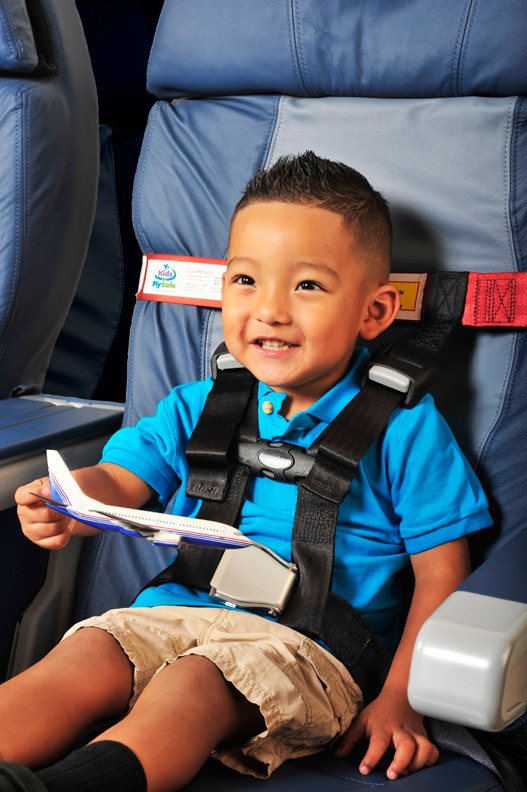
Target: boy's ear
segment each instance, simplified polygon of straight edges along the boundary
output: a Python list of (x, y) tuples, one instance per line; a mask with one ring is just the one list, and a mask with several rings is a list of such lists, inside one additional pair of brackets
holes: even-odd
[(390, 284), (386, 284), (379, 287), (369, 296), (364, 317), (359, 333), (364, 340), (371, 340), (377, 337), (381, 332), (389, 327), (396, 317), (400, 307), (400, 294), (398, 289), (394, 286)]

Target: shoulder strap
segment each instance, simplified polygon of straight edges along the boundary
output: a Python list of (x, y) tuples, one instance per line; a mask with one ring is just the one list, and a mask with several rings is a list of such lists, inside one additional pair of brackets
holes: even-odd
[(358, 465), (362, 457), (382, 431), (395, 408), (401, 403), (405, 395), (369, 380), (358, 394), (339, 414), (318, 439), (316, 459), (311, 471), (299, 486), (292, 538), (292, 556), (299, 569), (298, 583), (279, 621), (307, 635), (319, 637), (332, 578), (335, 538), (339, 506), (348, 493)]
[[(238, 441), (255, 442), (258, 438), (258, 403), (257, 392), (258, 384), (254, 376), (245, 369), (217, 370), (213, 387), (208, 397), (203, 411), (188, 444), (186, 454), (190, 469), (186, 495), (204, 500), (197, 518), (217, 521), (237, 526), (250, 474), (250, 467), (237, 462), (236, 448)], [(175, 560), (161, 575), (165, 577), (150, 585), (160, 585), (165, 582), (175, 581), (188, 587), (206, 591), (210, 590), (210, 581), (224, 552), (190, 544), (180, 549)]]
[[(236, 465), (236, 454), (232, 452), (234, 443), (238, 438), (238, 429), (246, 417), (250, 397), (256, 388), (256, 379), (246, 368), (218, 371), (213, 387), (208, 396), (202, 413), (188, 443), (186, 454), (189, 465), (189, 476), (186, 491), (187, 496), (220, 503), (225, 501), (227, 486)], [(257, 421), (256, 429), (247, 440), (257, 439)]]

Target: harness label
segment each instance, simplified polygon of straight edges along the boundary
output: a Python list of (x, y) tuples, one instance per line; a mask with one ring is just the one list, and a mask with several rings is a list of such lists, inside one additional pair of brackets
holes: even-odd
[(225, 260), (153, 254), (144, 255), (137, 299), (195, 305), (221, 308), (221, 294), (222, 276), (226, 269)]
[(389, 283), (397, 288), (400, 294), (401, 306), (397, 318), (399, 320), (420, 321), (422, 314), (424, 302), (424, 298), (428, 276), (428, 273), (392, 273), (389, 279)]

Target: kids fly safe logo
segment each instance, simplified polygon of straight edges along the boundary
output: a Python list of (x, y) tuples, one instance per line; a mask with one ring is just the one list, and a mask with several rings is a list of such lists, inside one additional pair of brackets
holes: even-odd
[(152, 282), (152, 286), (158, 289), (175, 289), (176, 287), (174, 281), (177, 274), (174, 269), (173, 269), (167, 265), (165, 265), (155, 273)]

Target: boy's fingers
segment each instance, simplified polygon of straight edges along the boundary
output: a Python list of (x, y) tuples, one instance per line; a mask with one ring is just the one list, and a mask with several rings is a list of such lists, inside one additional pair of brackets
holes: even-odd
[(405, 776), (420, 769), (424, 766), (430, 766), (435, 763), (439, 755), (437, 748), (429, 742), (427, 738), (416, 734), (411, 735), (404, 731), (400, 731), (394, 734), (393, 739), (395, 750), (395, 756), (387, 771), (387, 776), (393, 780), (401, 776)]
[(24, 534), (33, 542), (45, 549), (60, 549), (66, 545), (69, 540), (70, 536), (69, 524), (67, 519), (61, 519), (60, 521), (52, 522), (44, 522), (32, 521), (29, 525), (25, 525), (22, 521), (22, 529)]
[(390, 730), (383, 730), (379, 729), (372, 733), (368, 750), (359, 766), (359, 771), (363, 774), (368, 774), (377, 764), (381, 760), (392, 741), (392, 736)]
[(408, 772), (412, 773), (415, 772), (423, 767), (428, 767), (433, 765), (439, 757), (439, 752), (436, 746), (430, 743), (428, 739), (421, 737), (416, 737), (416, 750), (410, 763), (407, 768)]
[(44, 494), (39, 492), (44, 488), (45, 483), (43, 479), (39, 479), (37, 480), (17, 489), (15, 493), (15, 500), (18, 505), (26, 506), (35, 503), (42, 502), (40, 498), (36, 497), (35, 493)]
[(349, 755), (353, 749), (361, 740), (364, 737), (366, 728), (366, 722), (359, 716), (351, 725), (342, 737), (338, 740), (334, 755), (339, 758), (343, 758)]
[(48, 538), (45, 538), (38, 540), (38, 545), (44, 549), (53, 550), (62, 549), (68, 542), (70, 538), (70, 532), (67, 528), (58, 534), (56, 534)]
[(39, 499), (32, 504), (18, 505), (18, 514), (21, 520), (26, 520), (33, 524), (37, 523), (49, 526), (69, 520), (63, 514), (46, 505), (44, 502)]

